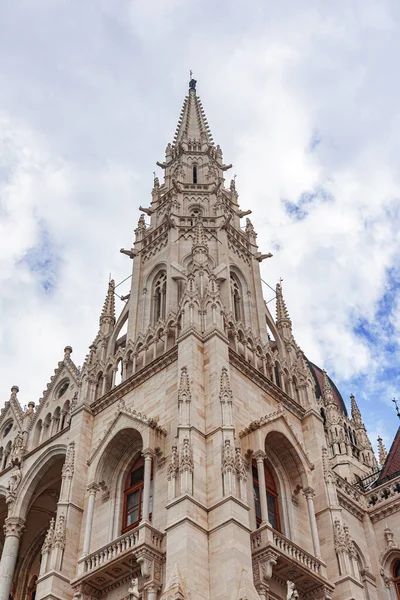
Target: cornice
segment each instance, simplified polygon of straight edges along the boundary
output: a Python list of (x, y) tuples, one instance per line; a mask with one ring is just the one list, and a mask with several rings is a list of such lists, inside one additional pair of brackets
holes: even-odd
[(94, 415), (98, 414), (134, 389), (177, 360), (178, 356), (178, 346), (174, 346), (174, 347), (130, 377), (97, 400), (94, 401), (90, 406), (91, 410)]

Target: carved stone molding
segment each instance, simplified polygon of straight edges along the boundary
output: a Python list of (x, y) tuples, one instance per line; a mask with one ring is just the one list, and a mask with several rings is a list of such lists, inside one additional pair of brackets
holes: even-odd
[(257, 589), (258, 588), (263, 585), (268, 585), (272, 577), (273, 573), (273, 567), (277, 565), (278, 559), (278, 554), (272, 550), (268, 550), (258, 556), (253, 561), (253, 567), (254, 583)]

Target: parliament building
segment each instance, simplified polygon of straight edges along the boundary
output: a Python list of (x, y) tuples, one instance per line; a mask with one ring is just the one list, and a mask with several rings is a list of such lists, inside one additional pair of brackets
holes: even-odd
[(354, 395), (349, 398), (349, 413), (339, 391), (326, 372), (309, 361), (295, 339), (281, 283), (277, 283), (274, 315), (263, 298), (260, 263), (271, 255), (257, 245), (257, 232), (248, 216), (252, 211), (241, 209), (234, 179), (227, 183), (228, 169), (220, 146), (215, 144), (193, 78), (184, 101), (173, 141), (166, 146), (162, 182), (156, 176), (147, 209), (142, 207), (131, 247), (120, 250), (132, 264), (131, 289), (118, 316), (115, 310), (115, 282), (110, 279), (99, 319), (99, 328), (81, 369), (74, 364), (71, 346), (66, 347), (41, 399), (22, 408), (15, 385), (0, 414), (0, 600), (384, 600), (400, 600), (400, 428), (388, 453), (379, 440), (379, 461), (375, 456)]

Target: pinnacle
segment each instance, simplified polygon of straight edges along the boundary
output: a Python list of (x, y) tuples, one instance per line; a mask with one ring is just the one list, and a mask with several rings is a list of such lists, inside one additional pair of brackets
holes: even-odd
[(327, 373), (324, 369), (323, 371), (323, 396), (326, 403), (331, 404), (335, 404), (331, 383)]
[(362, 420), (361, 413), (356, 402), (355, 398), (353, 394), (350, 395), (351, 403), (351, 412), (352, 418), (356, 426), (358, 425), (362, 425)]
[(284, 298), (283, 299), (282, 287), (279, 282), (276, 286), (276, 319), (277, 323), (284, 320), (288, 321), (291, 326), (291, 321), (287, 307)]
[(385, 446), (384, 446), (382, 438), (379, 435), (377, 439), (378, 444), (378, 448), (379, 462), (382, 467), (386, 461), (387, 455), (387, 451)]
[[(178, 146), (180, 142), (190, 140), (203, 141), (213, 146), (213, 141), (209, 126), (199, 97), (197, 96), (195, 86), (191, 85), (189, 91), (189, 95), (185, 97), (178, 123), (174, 139), (173, 145)], [(190, 83), (196, 83), (194, 79)]]
[(115, 289), (115, 281), (112, 279), (109, 280), (107, 295), (104, 303), (102, 312), (100, 318), (100, 325), (104, 321), (108, 319), (115, 321), (115, 297), (114, 293)]

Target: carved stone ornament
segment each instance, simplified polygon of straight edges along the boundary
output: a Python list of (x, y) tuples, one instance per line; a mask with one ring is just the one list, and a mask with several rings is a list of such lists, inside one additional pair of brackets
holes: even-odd
[(387, 548), (391, 548), (395, 546), (393, 533), (390, 528), (386, 525), (384, 532), (385, 539)]
[(23, 436), (21, 432), (18, 432), (14, 440), (11, 451), (11, 462), (14, 464), (20, 464), (25, 450), (23, 439)]
[(344, 529), (339, 519), (335, 519), (334, 524), (334, 543), (336, 552), (340, 553), (341, 552), (346, 552), (347, 549)]
[(239, 479), (245, 482), (247, 481), (247, 473), (245, 463), (242, 456), (240, 447), (236, 447), (235, 450), (235, 462), (236, 472)]
[(74, 593), (73, 600), (94, 600), (101, 597), (101, 592), (93, 588), (89, 584), (85, 583), (78, 583), (74, 588)]
[(181, 474), (186, 471), (193, 473), (194, 466), (193, 459), (193, 455), (191, 446), (189, 438), (183, 438), (183, 443), (181, 451), (180, 470)]
[(295, 586), (294, 582), (293, 582), (289, 580), (287, 582), (287, 600), (298, 599), (299, 597), (299, 595)]
[(65, 517), (64, 515), (60, 515), (57, 520), (57, 523), (55, 528), (53, 542), (53, 546), (63, 549), (65, 548), (66, 534), (66, 530)]
[(53, 546), (54, 534), (55, 521), (53, 517), (50, 522), (50, 525), (45, 538), (41, 551), (42, 555), (48, 553), (49, 553)]
[(4, 531), (5, 537), (12, 536), (20, 538), (25, 528), (25, 520), (19, 517), (9, 517), (5, 519)]
[(139, 584), (138, 578), (133, 578), (130, 586), (128, 592), (130, 600), (135, 600), (140, 598), (140, 596), (138, 586), (138, 582)]
[(75, 443), (71, 442), (68, 446), (64, 464), (62, 468), (62, 477), (72, 478), (74, 473), (75, 451)]
[(235, 466), (235, 457), (233, 449), (231, 445), (231, 440), (226, 439), (224, 443), (222, 462), (222, 474), (233, 473), (236, 471)]
[(133, 555), (140, 567), (142, 576), (144, 580), (144, 587), (147, 589), (151, 588), (156, 591), (161, 588), (162, 580), (162, 569), (161, 556), (145, 547), (141, 547), (134, 551)]
[(179, 457), (177, 445), (174, 444), (172, 447), (171, 452), (170, 462), (169, 463), (167, 473), (167, 478), (169, 481), (177, 477), (179, 470)]
[(254, 583), (255, 583), (257, 589), (262, 585), (269, 585), (269, 581), (271, 580), (273, 573), (273, 567), (277, 565), (278, 559), (278, 554), (272, 551), (273, 550), (268, 550), (253, 562)]
[(6, 503), (9, 504), (13, 503), (15, 501), (17, 492), (21, 482), (22, 476), (21, 470), (19, 465), (16, 463), (8, 481), (7, 487), (6, 498)]

